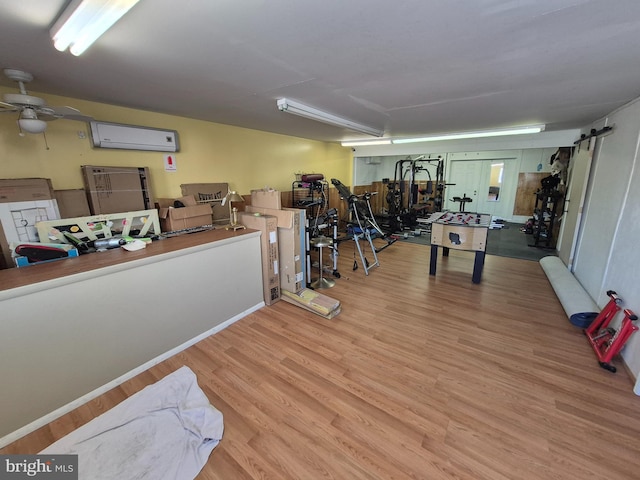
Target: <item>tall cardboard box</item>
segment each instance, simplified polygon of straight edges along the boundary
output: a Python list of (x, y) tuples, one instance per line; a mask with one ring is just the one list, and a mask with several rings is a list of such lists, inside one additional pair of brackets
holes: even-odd
[(303, 246), (304, 237), (301, 233), (304, 229), (306, 221), (306, 215), (305, 210), (299, 209), (289, 209), (277, 210), (258, 207), (252, 205), (245, 207), (245, 211), (251, 213), (258, 213), (275, 216), (278, 220), (278, 245), (280, 268), (280, 283), (281, 289), (294, 293), (297, 293), (305, 287), (305, 269), (304, 254), (306, 250)]
[[(286, 207), (282, 210), (294, 212), (294, 215), (298, 217), (297, 222), (299, 226), (298, 239), (295, 245), (294, 255), (300, 257), (300, 266), (295, 268), (300, 268), (300, 271), (296, 270), (296, 275), (299, 275), (301, 279), (302, 288), (306, 287), (307, 283), (310, 283), (310, 279), (307, 278), (306, 258), (308, 254), (307, 241), (307, 223), (306, 210), (297, 208), (288, 208)], [(296, 222), (295, 217), (293, 222)]]
[(278, 240), (277, 227), (277, 218), (273, 216), (240, 212), (238, 221), (248, 228), (261, 231), (261, 247), (264, 300), (266, 305), (271, 305), (280, 300), (280, 286)]

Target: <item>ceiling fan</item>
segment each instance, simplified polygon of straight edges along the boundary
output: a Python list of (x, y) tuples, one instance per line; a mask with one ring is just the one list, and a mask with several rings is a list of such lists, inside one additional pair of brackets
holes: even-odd
[(81, 114), (77, 109), (68, 106), (62, 107), (52, 107), (47, 105), (44, 99), (30, 95), (26, 91), (25, 84), (33, 80), (33, 76), (29, 73), (20, 70), (10, 69), (4, 69), (4, 74), (10, 79), (18, 83), (20, 93), (8, 93), (3, 95), (3, 101), (0, 101), (0, 113), (11, 112), (19, 112), (19, 117), (17, 121), (20, 131), (20, 135), (24, 135), (24, 132), (35, 134), (42, 133), (47, 129), (47, 121), (55, 120), (61, 118), (83, 121), (91, 121), (92, 118)]

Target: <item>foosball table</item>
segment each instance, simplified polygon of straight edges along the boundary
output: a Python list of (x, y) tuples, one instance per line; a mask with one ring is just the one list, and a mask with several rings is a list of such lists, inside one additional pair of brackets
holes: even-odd
[(475, 258), (472, 279), (472, 283), (480, 283), (484, 264), (487, 236), (492, 216), (488, 214), (472, 213), (442, 212), (429, 219), (431, 224), (431, 241), (430, 274), (435, 276), (438, 251), (439, 246), (443, 249), (443, 256), (448, 257), (450, 249), (471, 251), (475, 251)]

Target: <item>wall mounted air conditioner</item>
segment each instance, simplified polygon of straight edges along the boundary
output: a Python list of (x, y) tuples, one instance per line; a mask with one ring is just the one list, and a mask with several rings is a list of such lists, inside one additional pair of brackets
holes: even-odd
[(179, 148), (177, 131), (113, 123), (91, 121), (90, 127), (93, 146), (100, 148), (139, 150), (169, 152), (177, 152)]

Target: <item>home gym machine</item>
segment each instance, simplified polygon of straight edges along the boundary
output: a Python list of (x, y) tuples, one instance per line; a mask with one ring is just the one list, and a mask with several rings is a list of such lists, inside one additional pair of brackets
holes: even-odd
[[(393, 244), (396, 240), (389, 237), (384, 233), (377, 223), (372, 212), (370, 200), (372, 195), (371, 193), (366, 193), (358, 196), (354, 194), (343, 184), (335, 178), (330, 181), (337, 189), (342, 199), (347, 202), (350, 216), (350, 221), (347, 227), (347, 236), (341, 240), (353, 239), (357, 249), (366, 275), (368, 275), (369, 270), (374, 267), (379, 265), (377, 254), (384, 249)], [(359, 240), (366, 240), (370, 248), (375, 261), (371, 264), (365, 256)], [(383, 238), (387, 243), (382, 247), (376, 248), (373, 243), (373, 236)], [(354, 253), (354, 271), (358, 268)]]
[[(392, 233), (415, 228), (419, 217), (426, 217), (431, 213), (442, 211), (445, 185), (444, 180), (444, 161), (440, 156), (433, 159), (421, 156), (414, 159), (410, 158), (396, 162), (393, 181), (387, 184), (386, 201), (388, 205), (388, 215), (382, 220), (388, 230)], [(416, 179), (417, 175), (424, 172), (429, 180), (421, 187)], [(431, 166), (435, 166), (435, 181), (430, 170)], [(421, 194), (425, 201), (421, 204), (419, 200)], [(428, 201), (432, 204), (430, 209), (427, 205)]]

